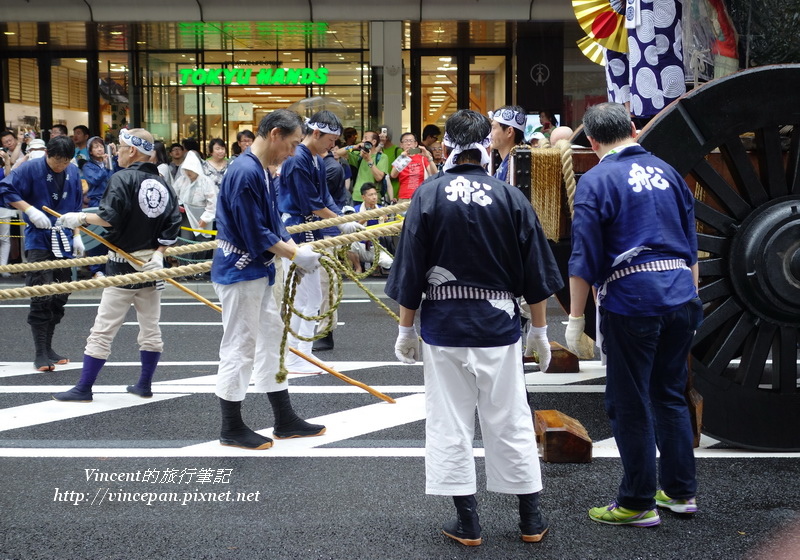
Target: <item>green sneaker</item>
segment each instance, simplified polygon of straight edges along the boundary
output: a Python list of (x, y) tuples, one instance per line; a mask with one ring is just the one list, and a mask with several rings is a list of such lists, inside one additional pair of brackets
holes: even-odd
[(658, 507), (667, 508), (676, 513), (687, 514), (691, 514), (697, 511), (696, 498), (682, 499), (672, 499), (661, 490), (657, 490), (655, 497), (655, 500)]
[(656, 509), (642, 511), (629, 509), (619, 506), (614, 502), (609, 505), (603, 507), (591, 508), (588, 513), (590, 518), (596, 522), (614, 525), (629, 525), (637, 527), (648, 527), (660, 525), (660, 518)]

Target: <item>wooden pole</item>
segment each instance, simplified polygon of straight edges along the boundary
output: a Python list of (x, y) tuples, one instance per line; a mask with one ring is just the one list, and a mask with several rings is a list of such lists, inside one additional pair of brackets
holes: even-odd
[[(82, 226), (77, 227), (81, 232), (86, 234), (122, 256), (132, 263), (140, 266), (144, 264), (141, 260), (120, 249), (100, 236)], [(201, 295), (184, 286), (178, 282), (171, 278), (165, 278), (164, 280), (177, 288), (219, 312), (223, 312), (221, 308)], [(42, 210), (54, 216), (59, 217), (62, 216), (55, 211), (45, 206)]]
[(330, 374), (335, 376), (348, 383), (361, 388), (373, 395), (389, 403), (395, 403), (396, 401), (392, 398), (380, 392), (365, 384), (355, 380), (333, 369), (316, 359), (301, 352), (294, 348), (289, 347), (289, 350), (296, 355)]

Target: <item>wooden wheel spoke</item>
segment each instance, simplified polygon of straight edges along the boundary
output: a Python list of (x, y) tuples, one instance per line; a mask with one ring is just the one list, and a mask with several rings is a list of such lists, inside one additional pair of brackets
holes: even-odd
[(787, 181), (791, 194), (800, 195), (800, 134), (793, 134), (791, 141), (787, 164)]
[(700, 276), (722, 276), (727, 274), (727, 259), (721, 258), (709, 258), (698, 261), (699, 272)]
[(754, 208), (768, 201), (768, 195), (739, 137), (737, 136), (720, 145), (720, 150), (728, 166), (734, 181), (739, 191), (750, 203)]
[(786, 175), (784, 170), (780, 136), (778, 127), (760, 128), (756, 132), (756, 143), (761, 179), (767, 190), (770, 198), (775, 198), (788, 195)]
[(703, 233), (698, 233), (697, 236), (699, 250), (719, 255), (725, 254), (729, 251), (730, 242), (729, 238)]
[(704, 285), (699, 290), (699, 298), (705, 303), (727, 296), (731, 295), (731, 285), (727, 278), (721, 278), (717, 280)]
[(721, 233), (725, 234), (729, 232), (736, 223), (734, 219), (714, 209), (710, 206), (702, 202), (695, 200), (694, 208), (695, 212), (695, 218), (700, 221), (712, 227)]
[(731, 296), (723, 304), (719, 306), (706, 316), (703, 322), (696, 333), (692, 345), (696, 345), (712, 335), (725, 325), (727, 321), (743, 310)]
[(743, 312), (734, 326), (725, 336), (721, 345), (710, 361), (707, 365), (708, 371), (712, 375), (720, 375), (724, 372), (731, 360), (741, 355), (741, 349), (744, 342), (755, 326), (755, 317), (747, 312)]
[(766, 363), (776, 331), (778, 330), (776, 326), (768, 323), (762, 323), (757, 326), (753, 337), (752, 335), (746, 343), (744, 348), (741, 362), (737, 372), (737, 377), (743, 387), (755, 390), (758, 389), (762, 379)]
[(797, 393), (797, 380), (798, 376), (797, 357), (798, 332), (796, 328), (783, 327), (775, 338), (773, 346), (773, 369), (774, 387), (780, 390), (781, 393)]
[(740, 221), (746, 217), (753, 209), (710, 164), (707, 160), (702, 160), (693, 168), (692, 173), (693, 177), (709, 192), (732, 214)]

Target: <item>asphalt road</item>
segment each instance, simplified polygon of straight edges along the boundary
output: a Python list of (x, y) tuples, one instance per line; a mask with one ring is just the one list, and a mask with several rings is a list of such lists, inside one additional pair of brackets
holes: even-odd
[[(552, 529), (540, 544), (519, 541), (515, 497), (485, 492), (481, 432), (475, 441), (483, 546), (469, 549), (441, 535), (440, 526), (454, 514), (450, 499), (424, 495), (424, 397), (422, 365), (400, 366), (392, 356), (396, 327), (384, 313), (349, 284), (335, 335), (335, 349), (318, 355), (339, 370), (397, 399), (397, 404), (386, 403), (329, 375), (293, 376), (290, 390), (297, 411), (328, 426), (325, 437), (278, 441), (270, 451), (250, 452), (218, 445), (219, 411), (213, 388), (221, 326), (218, 313), (169, 290), (161, 316), (166, 347), (151, 401), (125, 394), (125, 386), (138, 378), (138, 352), (133, 311), (114, 344), (110, 360), (99, 376), (93, 404), (57, 404), (49, 396), (76, 383), (85, 338), (93, 321), (99, 292), (75, 294), (55, 338), (55, 347), (74, 361), (49, 373), (33, 373), (26, 300), (0, 303), (0, 559), (264, 558), (268, 559), (477, 558), (483, 559), (696, 558), (705, 559), (800, 558), (800, 464), (797, 453), (759, 453), (734, 449), (704, 437), (698, 452), (700, 512), (689, 518), (662, 512), (662, 525), (649, 529), (599, 525), (588, 520), (586, 509), (612, 501), (621, 472), (618, 457), (603, 409), (603, 371), (599, 364), (584, 361), (581, 374), (557, 376), (538, 373), (529, 365), (527, 377), (532, 404), (539, 409), (557, 409), (583, 423), (595, 444), (591, 464), (543, 463), (543, 505)], [(269, 436), (273, 418), (265, 395), (254, 394), (244, 401), (245, 421)], [(552, 305), (550, 338), (563, 341), (563, 312)], [(0, 288), (21, 284), (18, 277), (0, 282)], [(213, 297), (208, 285), (197, 283), (195, 288)], [(382, 281), (376, 280), (372, 287), (382, 297)]]

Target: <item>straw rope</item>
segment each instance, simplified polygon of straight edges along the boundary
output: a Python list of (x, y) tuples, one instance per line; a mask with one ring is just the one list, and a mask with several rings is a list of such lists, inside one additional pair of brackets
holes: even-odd
[[(350, 222), (371, 219), (404, 211), (408, 208), (410, 202), (404, 202), (398, 204), (333, 218), (287, 227), (287, 232), (291, 234), (315, 230)], [(15, 273), (19, 272), (88, 266), (107, 262), (107, 256), (97, 256), (72, 259), (62, 259), (32, 263), (22, 263), (7, 265), (0, 265), (0, 273), (5, 272)], [(202, 252), (217, 249), (217, 240), (203, 242), (167, 248), (164, 256), (175, 256), (190, 253)], [(348, 242), (372, 239), (368, 236), (362, 238), (352, 239)], [(396, 235), (396, 233), (381, 233), (378, 235)], [(332, 247), (343, 244), (344, 242), (328, 246)]]
[(559, 240), (561, 213), (562, 169), (560, 150), (549, 148), (531, 150), (531, 202), (542, 225), (546, 237), (555, 241)]
[(211, 269), (211, 263), (207, 262), (184, 266), (169, 268), (153, 271), (125, 274), (72, 282), (65, 282), (0, 290), (0, 300), (21, 299), (31, 297), (39, 297), (85, 290), (151, 282), (157, 280), (205, 273)]
[(571, 144), (568, 140), (559, 140), (555, 146), (560, 152), (561, 156), (562, 170), (567, 197), (567, 201), (571, 217), (574, 213), (574, 200), (576, 188), (576, 182), (573, 164), (573, 156)]

